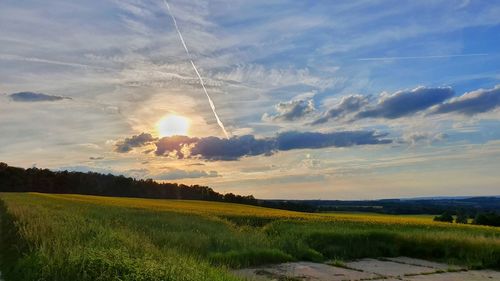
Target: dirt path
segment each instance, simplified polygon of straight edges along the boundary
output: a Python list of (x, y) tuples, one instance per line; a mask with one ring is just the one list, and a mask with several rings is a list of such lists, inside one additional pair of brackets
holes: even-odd
[(392, 281), (396, 280), (413, 281), (500, 281), (500, 272), (489, 270), (468, 270), (459, 267), (417, 259), (402, 257), (396, 258), (364, 259), (350, 262), (340, 265), (335, 266), (327, 264), (307, 262), (301, 262), (285, 263), (271, 266), (236, 270), (234, 274), (253, 281), (268, 281), (272, 280), (281, 281), (333, 281), (356, 280), (379, 280)]

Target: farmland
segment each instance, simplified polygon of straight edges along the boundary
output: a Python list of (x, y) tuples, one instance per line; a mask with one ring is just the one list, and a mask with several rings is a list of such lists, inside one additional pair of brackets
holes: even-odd
[(357, 258), (401, 255), (451, 263), (473, 268), (500, 268), (500, 229), (491, 227), (433, 222), (431, 217), (421, 216), (398, 216), (374, 214), (344, 213), (312, 214), (227, 203), (179, 200), (165, 200), (28, 193), (2, 193), (0, 209), (0, 269), (7, 280), (240, 280), (229, 271), (236, 268), (290, 261), (340, 261)]

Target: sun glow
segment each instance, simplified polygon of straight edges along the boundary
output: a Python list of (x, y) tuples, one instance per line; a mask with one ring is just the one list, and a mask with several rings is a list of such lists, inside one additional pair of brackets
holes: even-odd
[(160, 120), (157, 124), (157, 129), (160, 137), (164, 137), (176, 135), (188, 135), (189, 127), (189, 120), (183, 116), (175, 115), (167, 115)]

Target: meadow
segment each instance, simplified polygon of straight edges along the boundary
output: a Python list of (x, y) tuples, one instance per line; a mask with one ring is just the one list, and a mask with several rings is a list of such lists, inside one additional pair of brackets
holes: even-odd
[(333, 261), (338, 264), (345, 260), (367, 257), (407, 256), (464, 265), (470, 268), (500, 268), (500, 229), (491, 227), (434, 222), (429, 216), (398, 216), (374, 214), (346, 213), (313, 214), (218, 202), (126, 198), (28, 193), (0, 193), (0, 268), (6, 280), (218, 280), (241, 280), (231, 274), (231, 269), (263, 264), (300, 260), (319, 261)]

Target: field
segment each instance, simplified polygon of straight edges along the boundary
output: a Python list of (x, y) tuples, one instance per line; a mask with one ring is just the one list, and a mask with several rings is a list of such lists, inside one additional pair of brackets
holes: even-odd
[(340, 213), (312, 214), (225, 203), (195, 201), (118, 198), (76, 195), (56, 195), (29, 193), (1, 193), (0, 199), (0, 269), (7, 280), (240, 280), (230, 273), (230, 269), (262, 264), (301, 260), (316, 261), (333, 260), (340, 263), (344, 260), (363, 257), (398, 256), (402, 255), (464, 265), (471, 268), (500, 268), (500, 232), (499, 228), (433, 222), (430, 216), (399, 216)]

